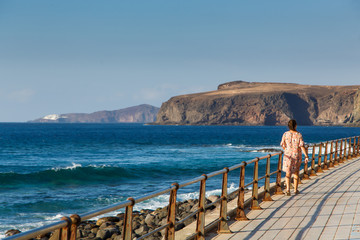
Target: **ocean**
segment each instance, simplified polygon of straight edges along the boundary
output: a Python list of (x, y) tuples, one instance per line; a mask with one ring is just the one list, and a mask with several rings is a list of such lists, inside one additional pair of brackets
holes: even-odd
[[(255, 158), (267, 155), (262, 149), (280, 150), (279, 144), (282, 134), (288, 129), (283, 126), (157, 126), (138, 124), (46, 124), (24, 123), (0, 123), (0, 237), (4, 237), (5, 231), (13, 228), (24, 231), (56, 221), (65, 215), (80, 214), (134, 197), (149, 193), (169, 186), (175, 182), (180, 182)], [(322, 141), (360, 135), (360, 128), (299, 126), (298, 130), (302, 133), (306, 143), (317, 143)], [(160, 196), (154, 199), (135, 205), (135, 210), (146, 209), (154, 209), (167, 205), (169, 196)], [(197, 197), (198, 185), (194, 184), (178, 192), (178, 201)], [(220, 194), (221, 176), (207, 182), (207, 194)], [(235, 190), (239, 181), (237, 172), (229, 175), (229, 190)], [(272, 158), (272, 171), (276, 168), (277, 160)], [(120, 210), (109, 215), (115, 215), (124, 210)], [(245, 181), (252, 181), (250, 174)]]

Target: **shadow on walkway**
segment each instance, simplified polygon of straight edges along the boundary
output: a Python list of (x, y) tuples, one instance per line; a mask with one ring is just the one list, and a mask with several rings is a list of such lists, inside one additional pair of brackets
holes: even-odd
[[(307, 224), (297, 235), (294, 239), (302, 239), (303, 235), (307, 229), (309, 229), (314, 223), (318, 216), (326, 201), (329, 196), (336, 192), (336, 190), (340, 188), (344, 183), (348, 179), (354, 174), (356, 174), (360, 172), (360, 168), (354, 172), (351, 173), (344, 177), (343, 178), (335, 187), (324, 196), (323, 195), (322, 199), (317, 207), (315, 212), (312, 216), (310, 221)], [(245, 239), (250, 239), (252, 235), (253, 235), (258, 231), (260, 230), (262, 226), (268, 222), (274, 216), (278, 210), (284, 207), (294, 196), (291, 196), (291, 197), (278, 207), (263, 221), (254, 229), (251, 231)], [(310, 187), (320, 181), (324, 179), (322, 178), (316, 178), (313, 183), (303, 189), (304, 190), (308, 189)], [(332, 171), (325, 176), (330, 176), (342, 170), (342, 168), (337, 168), (339, 169), (330, 170)], [(349, 163), (348, 166), (357, 163), (360, 159), (356, 159)]]

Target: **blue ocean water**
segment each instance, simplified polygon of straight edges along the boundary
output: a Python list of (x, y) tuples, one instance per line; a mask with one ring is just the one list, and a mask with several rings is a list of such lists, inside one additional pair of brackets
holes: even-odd
[[(171, 183), (183, 181), (255, 158), (268, 154), (257, 150), (265, 148), (280, 149), (279, 144), (282, 134), (288, 128), (277, 126), (156, 126), (137, 124), (42, 124), (20, 123), (0, 123), (0, 238), (8, 229), (15, 228), (24, 231), (57, 220), (62, 216), (76, 213), (80, 214), (118, 202), (170, 186)], [(360, 135), (360, 128), (328, 127), (311, 127), (299, 126), (298, 130), (303, 134), (306, 143), (313, 143), (345, 137)], [(153, 209), (167, 205), (167, 196), (163, 196), (134, 206), (136, 211), (145, 208)], [(181, 190), (179, 194), (179, 200), (197, 197), (198, 184)], [(209, 194), (219, 194), (220, 177), (207, 182)], [(235, 189), (238, 184), (238, 173), (231, 173), (229, 177), (229, 188)], [(276, 169), (276, 159), (272, 159), (272, 170)], [(250, 181), (250, 174), (246, 181)]]

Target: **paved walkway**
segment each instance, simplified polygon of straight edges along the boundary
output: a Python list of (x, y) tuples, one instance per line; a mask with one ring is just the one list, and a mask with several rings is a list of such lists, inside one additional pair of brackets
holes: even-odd
[(349, 160), (344, 163), (314, 177), (310, 180), (303, 180), (303, 184), (299, 186), (300, 194), (291, 196), (279, 195), (272, 196), (274, 201), (261, 203), (262, 210), (255, 210), (251, 211), (246, 215), (251, 221), (230, 222), (230, 228), (233, 234), (209, 234), (206, 239), (218, 240), (233, 239), (231, 240), (246, 239), (324, 239), (360, 239), (360, 158), (353, 160)]

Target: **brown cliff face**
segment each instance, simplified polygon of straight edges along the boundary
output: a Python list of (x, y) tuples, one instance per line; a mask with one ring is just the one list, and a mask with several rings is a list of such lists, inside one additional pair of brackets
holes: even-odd
[(162, 105), (157, 116), (156, 124), (207, 125), (287, 125), (288, 119), (296, 119), (299, 125), (360, 125), (360, 85), (352, 86), (324, 86), (306, 85), (283, 83), (254, 83), (239, 81), (219, 85), (218, 90), (209, 92), (177, 96), (170, 99)]

